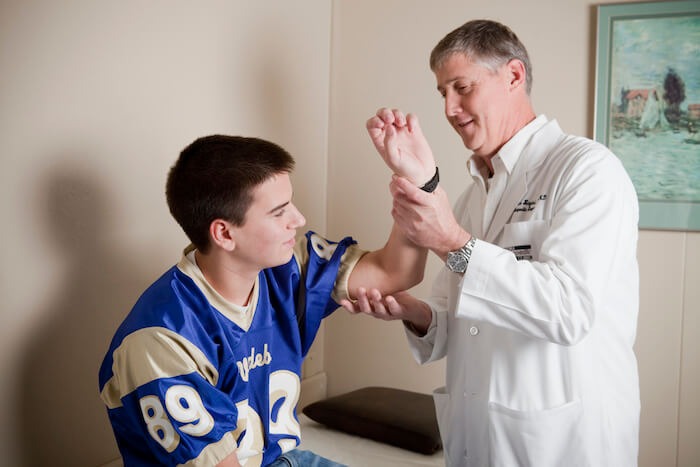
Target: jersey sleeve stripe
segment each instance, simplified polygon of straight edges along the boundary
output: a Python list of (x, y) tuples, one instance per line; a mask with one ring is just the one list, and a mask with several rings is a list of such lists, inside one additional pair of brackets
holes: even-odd
[(346, 251), (343, 254), (331, 297), (336, 303), (343, 299), (349, 299), (348, 288), (348, 284), (349, 278), (354, 268), (358, 262), (367, 252), (361, 249), (355, 244), (354, 244), (347, 247)]
[(146, 327), (138, 330), (127, 336), (113, 352), (112, 376), (103, 387), (101, 397), (109, 409), (113, 409), (122, 406), (121, 398), (130, 393), (142, 385), (161, 378), (173, 377), (198, 372), (211, 384), (216, 386), (219, 376), (218, 370), (211, 363), (200, 349), (183, 337), (168, 329), (161, 327)]
[[(367, 251), (362, 250), (356, 243), (348, 246), (342, 257), (331, 296), (336, 303), (343, 299), (348, 298), (348, 284), (349, 278), (356, 264)], [(294, 257), (303, 277), (305, 274), (309, 259), (309, 241), (304, 235), (297, 240), (294, 249)]]

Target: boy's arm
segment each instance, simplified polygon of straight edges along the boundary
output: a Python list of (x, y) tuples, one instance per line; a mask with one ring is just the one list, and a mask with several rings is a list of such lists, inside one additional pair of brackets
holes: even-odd
[(421, 282), (423, 278), (427, 255), (427, 249), (417, 246), (409, 240), (398, 226), (394, 224), (387, 243), (382, 249), (369, 252), (362, 257), (353, 270), (348, 281), (348, 295), (353, 300), (358, 297), (358, 288), (372, 289), (377, 289), (384, 295), (408, 289)]
[[(406, 178), (416, 186), (424, 186), (436, 173), (436, 166), (432, 152), (420, 129), (417, 117), (411, 114), (405, 116), (400, 111), (383, 108), (367, 121), (366, 127), (376, 149), (384, 161), (396, 174)], [(386, 244), (382, 249), (371, 252), (362, 257), (353, 271), (348, 282), (348, 293), (351, 299), (356, 299), (358, 287), (378, 289), (384, 295), (408, 289), (422, 281), (426, 261), (427, 249), (415, 245), (395, 223)], [(394, 198), (402, 193), (395, 180), (391, 185)], [(391, 214), (398, 219), (403, 214), (395, 208)]]

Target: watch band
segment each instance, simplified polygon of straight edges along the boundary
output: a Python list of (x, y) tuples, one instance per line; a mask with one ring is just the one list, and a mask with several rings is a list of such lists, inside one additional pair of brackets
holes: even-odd
[(448, 252), (446, 260), (446, 266), (452, 271), (459, 274), (464, 274), (470, 261), (473, 249), (476, 243), (476, 239), (473, 235), (468, 242), (462, 247), (457, 250)]
[(439, 178), (439, 171), (437, 165), (436, 168), (434, 176), (427, 182), (422, 186), (421, 185), (420, 189), (429, 193), (433, 192), (437, 187), (438, 186)]
[(471, 236), (470, 240), (461, 249), (464, 253), (466, 255), (467, 261), (467, 266), (469, 262), (470, 261), (474, 246), (475, 246), (476, 242), (477, 239), (473, 236)]

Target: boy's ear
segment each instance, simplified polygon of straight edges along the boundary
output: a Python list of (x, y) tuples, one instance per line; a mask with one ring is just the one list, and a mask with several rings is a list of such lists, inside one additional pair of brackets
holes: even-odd
[(233, 251), (235, 248), (235, 242), (232, 231), (234, 227), (230, 222), (220, 219), (216, 219), (210, 223), (209, 232), (212, 243), (227, 251)]

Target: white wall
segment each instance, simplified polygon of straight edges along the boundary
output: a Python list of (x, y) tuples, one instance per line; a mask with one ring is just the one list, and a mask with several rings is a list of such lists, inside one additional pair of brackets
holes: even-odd
[(3, 251), (1, 293), (3, 300), (0, 328), (0, 412), (4, 414), (0, 435), (1, 465), (45, 465), (94, 466), (117, 457), (117, 450), (98, 391), (97, 370), (117, 325), (145, 287), (178, 260), (186, 239), (168, 213), (164, 197), (165, 176), (181, 149), (198, 136), (219, 132), (268, 138), (287, 148), (297, 159), (295, 199), (311, 225), (325, 228), (325, 186), (329, 82), (330, 4), (323, 0), (297, 2), (277, 1), (154, 1), (1, 1), (0, 6), (0, 138)]
[[(488, 17), (510, 24), (529, 48), (534, 64), (533, 100), (537, 111), (557, 118), (565, 131), (591, 136), (593, 119), (595, 32), (595, 4), (581, 0), (515, 2), (498, 0), (488, 2), (392, 0), (207, 1), (164, 0), (111, 2), (87, 0), (3, 0), (0, 4), (0, 182), (3, 254), (0, 279), (0, 411), (5, 414), (0, 432), (1, 464), (94, 466), (118, 456), (97, 388), (97, 370), (114, 329), (144, 288), (177, 260), (186, 240), (167, 212), (163, 194), (165, 175), (179, 151), (195, 137), (216, 132), (259, 136), (281, 143), (296, 157), (295, 198), (312, 227), (333, 237), (351, 233), (367, 248), (380, 247), (390, 229), (389, 173), (376, 156), (364, 132), (364, 121), (382, 104), (417, 112), (441, 166), (443, 183), (453, 200), (463, 187), (465, 150), (446, 123), (426, 58), (435, 41), (469, 18)], [(642, 465), (690, 465), (700, 464), (699, 423), (700, 233), (642, 231), (639, 254), (643, 282), (638, 347), (642, 385)], [(324, 341), (312, 352), (313, 371), (327, 370), (330, 395), (375, 383), (427, 392), (444, 381), (444, 365), (415, 366), (398, 324), (351, 317), (340, 311), (329, 320)], [(433, 258), (426, 277), (431, 277), (440, 265)], [(416, 292), (425, 293), (428, 280)]]
[[(334, 2), (329, 162), (328, 233), (337, 236), (350, 232), (367, 248), (380, 248), (391, 225), (390, 211), (391, 201), (387, 187), (389, 173), (377, 156), (361, 124), (380, 106), (396, 107), (417, 113), (440, 166), (442, 183), (453, 202), (469, 181), (464, 165), (468, 153), (443, 116), (443, 105), (427, 62), (431, 49), (446, 33), (470, 19), (485, 17), (509, 24), (528, 48), (535, 69), (532, 97), (536, 112), (557, 119), (565, 132), (592, 137), (595, 82), (596, 2), (577, 0), (516, 2), (511, 0), (426, 2), (418, 0), (341, 0)], [(700, 426), (700, 295), (700, 233), (642, 231), (640, 235), (641, 303), (637, 349), (640, 370), (642, 403), (640, 466), (700, 465), (700, 446), (696, 439)], [(364, 386), (382, 385), (428, 392), (444, 383), (444, 362), (437, 362), (421, 368), (413, 362), (400, 324), (361, 319), (337, 312), (326, 324), (326, 366), (329, 396)], [(424, 283), (415, 289), (418, 295), (428, 293), (431, 278), (442, 265), (432, 256)]]

